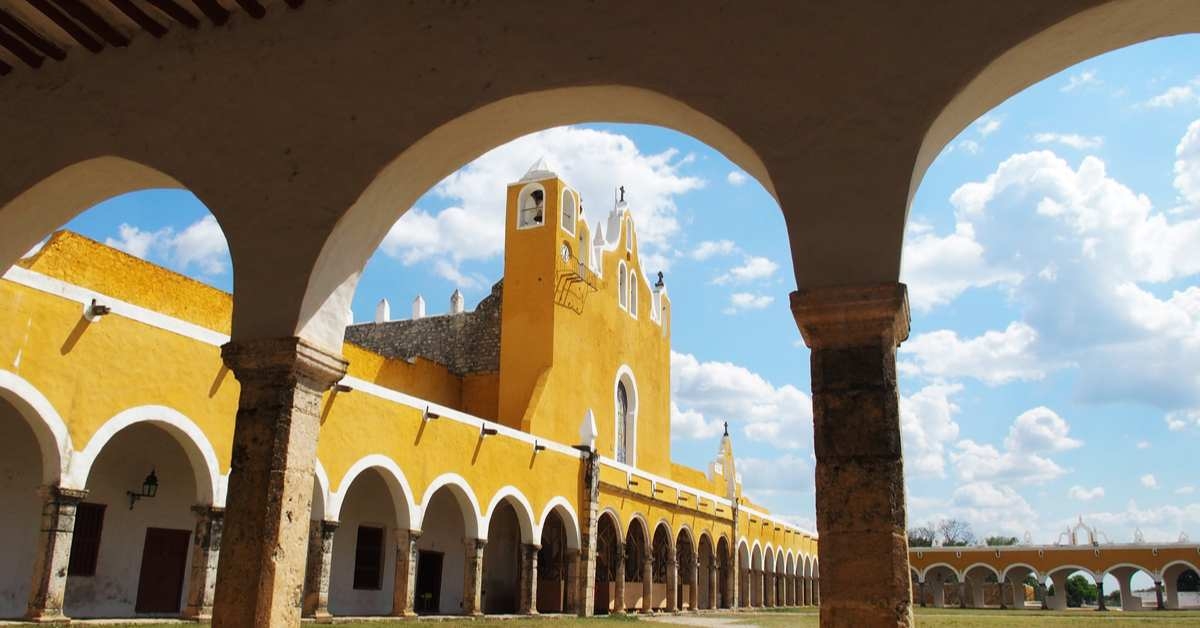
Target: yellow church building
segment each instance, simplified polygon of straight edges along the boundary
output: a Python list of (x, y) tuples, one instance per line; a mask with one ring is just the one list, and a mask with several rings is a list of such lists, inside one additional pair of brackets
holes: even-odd
[[(504, 276), (472, 312), (456, 291), (444, 315), (430, 315), (418, 296), (410, 319), (392, 320), (390, 304), (381, 301), (373, 322), (347, 325), (343, 352), (350, 370), (321, 400), (306, 578), (295, 598), (307, 617), (643, 612), (814, 604), (818, 597), (817, 539), (744, 498), (728, 432), (707, 470), (688, 468), (670, 458), (670, 298), (661, 276), (648, 276), (640, 260), (634, 220), (622, 197), (603, 221), (588, 223), (578, 192), (539, 162), (507, 189)], [(240, 388), (220, 354), (230, 331), (231, 295), (64, 230), (0, 279), (0, 493), (7, 507), (0, 514), (0, 618), (176, 616), (203, 618), (211, 614)]]

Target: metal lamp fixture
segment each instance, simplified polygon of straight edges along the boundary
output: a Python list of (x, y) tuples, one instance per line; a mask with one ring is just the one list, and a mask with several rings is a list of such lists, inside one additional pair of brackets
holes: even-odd
[(140, 492), (127, 491), (130, 501), (130, 510), (132, 510), (136, 502), (142, 498), (151, 498), (155, 497), (158, 489), (158, 480), (155, 471), (152, 469), (143, 482)]

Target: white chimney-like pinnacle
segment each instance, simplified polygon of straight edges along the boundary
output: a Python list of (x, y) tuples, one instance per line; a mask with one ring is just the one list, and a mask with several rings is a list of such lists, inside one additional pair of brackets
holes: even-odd
[(377, 323), (383, 323), (391, 321), (390, 314), (390, 304), (386, 298), (379, 301), (376, 307), (374, 322)]
[(419, 295), (413, 300), (412, 313), (412, 317), (414, 320), (424, 318), (426, 314), (425, 301), (421, 295)]
[(465, 310), (465, 300), (461, 292), (457, 288), (452, 294), (450, 300), (450, 314), (462, 314)]
[(580, 445), (586, 447), (590, 450), (595, 451), (595, 445), (598, 434), (598, 430), (594, 412), (589, 408), (586, 412), (579, 429)]

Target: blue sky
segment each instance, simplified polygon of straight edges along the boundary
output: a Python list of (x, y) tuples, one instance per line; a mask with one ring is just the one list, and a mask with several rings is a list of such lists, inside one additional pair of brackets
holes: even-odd
[[(1137, 527), (1150, 539), (1173, 540), (1183, 531), (1200, 539), (1200, 480), (1189, 463), (1200, 437), (1200, 94), (1200, 37), (1187, 36), (1151, 42), (1096, 58), (1045, 80), (995, 108), (950, 143), (929, 170), (911, 206), (903, 272), (913, 303), (912, 336), (899, 353), (911, 524), (952, 516), (968, 519), (980, 535), (1003, 533), (1049, 543), (1078, 514), (1116, 541), (1129, 541)], [(450, 292), (461, 287), (471, 308), (501, 275), (504, 188), (540, 156), (583, 193), (586, 216), (594, 222), (607, 215), (615, 185), (627, 186), (644, 254), (664, 270), (673, 302), (673, 450), (676, 460), (702, 468), (715, 453), (720, 421), (730, 420), (746, 489), (756, 500), (812, 529), (814, 510), (808, 359), (786, 302), (795, 285), (782, 215), (772, 197), (721, 155), (692, 138), (665, 129), (632, 125), (590, 124), (544, 131), (497, 148), (433, 188), (392, 230), (366, 268), (353, 304), (357, 321), (369, 320), (380, 297), (390, 299), (394, 315), (405, 315), (415, 294), (424, 295), (431, 314), (447, 311)], [(67, 226), (228, 290), (231, 286), (228, 257), (216, 225), (201, 203), (185, 192), (151, 191), (112, 199), (78, 217)]]

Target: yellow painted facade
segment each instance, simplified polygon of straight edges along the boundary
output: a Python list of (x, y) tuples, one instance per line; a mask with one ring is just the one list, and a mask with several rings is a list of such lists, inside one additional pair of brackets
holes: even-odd
[[(582, 215), (578, 194), (554, 176), (512, 184), (507, 191), (508, 216), (499, 372), (458, 375), (427, 359), (393, 360), (348, 342), (342, 351), (350, 366), (342, 388), (325, 394), (318, 448), (320, 494), (314, 502), (313, 519), (338, 519), (337, 506), (363, 468), (383, 468), (401, 526), (417, 528), (433, 489), (447, 482), (461, 486), (468, 497), (467, 532), (481, 536), (500, 497), (519, 495), (518, 519), (535, 531), (555, 504), (571, 509), (576, 540), (587, 528), (585, 456), (578, 448), (589, 411), (595, 420), (599, 473), (599, 510), (618, 516), (622, 535), (641, 519), (649, 536), (665, 523), (674, 542), (682, 534), (698, 544), (705, 535), (714, 548), (722, 538), (732, 554), (742, 547), (769, 546), (781, 556), (777, 571), (803, 576), (814, 571), (817, 551), (815, 536), (771, 516), (742, 498), (738, 481), (729, 482), (734, 462), (727, 438), (719, 472), (691, 469), (670, 460), (670, 302), (665, 290), (642, 272), (632, 215), (622, 203), (595, 234)], [(196, 429), (184, 449), (215, 452), (216, 468), (194, 470), (216, 478), (211, 495), (196, 495), (197, 503), (223, 505), (240, 384), (222, 363), (219, 346), (227, 340), (232, 306), (231, 296), (70, 232), (59, 232), (0, 283), (0, 373), (10, 384), (4, 396), (40, 396), (54, 417), (26, 417), (31, 422), (60, 420), (66, 431), (56, 442), (46, 442), (51, 429), (36, 427), (45, 457), (58, 457), (59, 478), (47, 471), (45, 483), (84, 487), (88, 461), (78, 454), (111, 438), (112, 418), (137, 407), (168, 407)], [(627, 465), (616, 461), (617, 404), (615, 388), (623, 373), (634, 382), (636, 431)], [(545, 191), (544, 224), (521, 228), (519, 203), (532, 186)], [(92, 298), (112, 311), (96, 321), (83, 315)], [(564, 192), (576, 208), (571, 225), (562, 223)]]

